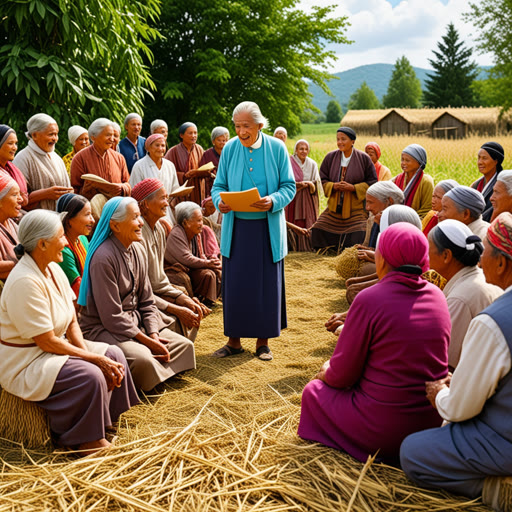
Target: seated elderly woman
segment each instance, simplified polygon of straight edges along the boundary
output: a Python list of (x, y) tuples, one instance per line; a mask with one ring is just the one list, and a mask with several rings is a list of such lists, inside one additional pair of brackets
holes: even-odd
[(81, 306), (80, 325), (88, 339), (105, 342), (111, 345), (116, 345), (122, 350), (130, 364), (130, 368), (136, 387), (148, 391), (176, 374), (195, 367), (194, 345), (190, 340), (168, 329), (173, 320), (160, 313), (155, 303), (148, 274), (147, 257), (142, 243), (142, 221), (136, 199), (117, 197), (107, 201), (89, 247), (78, 302)]
[(14, 221), (19, 217), (23, 201), (18, 184), (10, 177), (4, 174), (0, 173), (0, 293), (3, 286), (3, 282), (11, 272), (18, 261), (17, 257), (14, 251), (15, 246), (18, 245), (18, 224)]
[(390, 169), (382, 164), (379, 160), (381, 155), (381, 150), (379, 145), (375, 142), (368, 142), (365, 146), (365, 151), (371, 159), (376, 168), (377, 177), (379, 181), (391, 180), (392, 177)]
[(482, 495), (483, 503), (501, 511), (512, 511), (512, 426), (510, 419), (512, 412), (512, 332), (511, 327), (512, 289), (512, 215), (506, 212), (499, 215), (493, 222), (484, 241), (484, 251), (481, 258), (481, 265), (487, 282), (501, 287), (506, 292), (473, 319), (464, 338), (459, 364), (453, 373), (446, 378), (426, 383), (427, 397), (443, 419), (450, 423), (445, 426), (416, 433), (406, 438), (402, 444), (400, 455), (401, 465), (407, 476), (423, 487), (441, 488), (453, 493), (475, 499)]
[(72, 146), (72, 151), (65, 155), (63, 158), (68, 174), (70, 174), (71, 167), (71, 163), (74, 156), (81, 150), (89, 146), (90, 145), (88, 131), (84, 128), (78, 125), (73, 125), (68, 130), (68, 137), (69, 141)]
[(298, 433), (300, 437), (345, 451), (362, 462), (377, 452), (380, 460), (393, 464), (397, 463), (401, 441), (409, 434), (427, 428), (440, 426), (443, 420), (430, 405), (424, 393), (425, 381), (444, 378), (448, 374), (447, 355), (450, 332), (450, 317), (442, 292), (436, 287), (422, 278), (421, 274), (428, 269), (428, 243), (421, 230), (407, 223), (396, 223), (380, 234), (376, 252), (376, 264), (379, 283), (361, 292), (352, 304), (332, 357), (303, 391)]
[(396, 176), (392, 180), (404, 193), (405, 198), (404, 204), (414, 209), (422, 219), (432, 208), (432, 197), (434, 186), (434, 182), (431, 176), (423, 172), (427, 164), (427, 154), (424, 148), (417, 144), (411, 144), (402, 151), (401, 160), (401, 167), (403, 172)]
[[(212, 171), (212, 173), (215, 177), (220, 159), (221, 154), (224, 147), (229, 140), (230, 135), (228, 129), (221, 126), (217, 126), (212, 130), (211, 135), (212, 147), (205, 151), (199, 163), (199, 167), (211, 162), (215, 167)], [(205, 197), (211, 196), (211, 189), (215, 178), (210, 175), (206, 177), (204, 182), (205, 186), (205, 192), (204, 190)]]
[(171, 284), (164, 271), (164, 255), (166, 243), (166, 233), (159, 220), (163, 218), (168, 207), (167, 194), (162, 182), (154, 178), (147, 178), (135, 186), (132, 191), (132, 197), (138, 201), (144, 224), (142, 228), (143, 244), (145, 248), (148, 265), (148, 273), (156, 304), (159, 310), (171, 316), (175, 320), (170, 329), (185, 336), (194, 341), (202, 318), (211, 312), (206, 306), (202, 305), (197, 298), (191, 298)]
[(126, 131), (126, 137), (121, 140), (118, 145), (118, 151), (125, 158), (129, 174), (130, 172), (131, 174), (134, 164), (145, 156), (146, 152), (145, 144), (146, 139), (140, 135), (142, 128), (142, 117), (136, 113), (129, 113), (125, 118), (124, 123), (124, 127)]
[(485, 238), (489, 223), (482, 220), (482, 213), (485, 207), (485, 202), (481, 193), (470, 187), (459, 185), (445, 194), (442, 199), (442, 208), (438, 215), (439, 222), (449, 219), (457, 220), (467, 225), (472, 232), (482, 240)]
[[(129, 196), (131, 191), (128, 169), (124, 157), (112, 149), (114, 142), (114, 123), (106, 118), (99, 118), (92, 122), (88, 131), (89, 136), (93, 144), (82, 150), (73, 158), (71, 166), (71, 182), (76, 193), (82, 195), (90, 200), (97, 194), (101, 194), (109, 198), (117, 196)], [(82, 179), (83, 174), (90, 174), (98, 176), (101, 180)]]
[(454, 369), (458, 364), (463, 341), (471, 320), (502, 294), (502, 289), (486, 282), (482, 270), (478, 266), (483, 249), (480, 238), (473, 234), (466, 225), (456, 220), (449, 219), (443, 221), (431, 230), (428, 237), (430, 268), (436, 271), (448, 281), (443, 290), (447, 301), (451, 319), (451, 336), (448, 356), (450, 369)]
[(0, 301), (0, 319), (2, 334), (0, 345), (0, 385), (8, 392), (25, 400), (34, 401), (48, 413), (51, 429), (61, 445), (77, 448), (87, 454), (109, 446), (106, 435), (122, 413), (139, 402), (125, 358), (120, 349), (101, 343), (92, 343), (84, 339), (78, 324), (73, 303), (73, 295), (65, 275), (58, 264), (62, 259), (62, 251), (67, 243), (60, 218), (56, 213), (43, 210), (36, 210), (24, 216), (19, 225), (19, 241), (17, 251), (22, 257), (7, 279)]
[(442, 208), (442, 199), (447, 192), (459, 185), (455, 180), (449, 179), (440, 181), (434, 188), (432, 196), (432, 210), (425, 215), (422, 220), (422, 230), (426, 237), (430, 231), (430, 230), (438, 224), (439, 220), (438, 215)]
[(83, 196), (72, 194), (66, 194), (59, 199), (57, 203), (57, 212), (64, 215), (62, 221), (67, 242), (67, 246), (62, 250), (63, 258), (59, 264), (69, 280), (69, 284), (78, 298), (89, 243), (88, 238), (92, 231), (95, 223), (89, 201)]
[(497, 175), (496, 182), (490, 200), (493, 208), (492, 221), (500, 214), (504, 212), (508, 212), (512, 213), (512, 170), (504, 170)]
[(273, 135), (274, 137), (279, 139), (284, 143), (286, 143), (288, 136), (286, 128), (282, 127), (283, 126), (278, 126), (274, 131)]
[(192, 283), (193, 293), (202, 301), (209, 305), (216, 301), (220, 293), (221, 275), (222, 264), (219, 258), (220, 252), (215, 236), (211, 229), (203, 225), (202, 214), (200, 206), (192, 202), (183, 202), (177, 205), (175, 212), (177, 224), (172, 230), (167, 240), (165, 255), (165, 259), (168, 264), (172, 265), (177, 263), (187, 268)]
[(18, 141), (16, 133), (13, 129), (6, 125), (0, 125), (0, 174), (4, 174), (12, 178), (18, 184), (22, 198), (22, 207), (25, 207), (28, 203), (28, 196), (27, 183), (25, 177), (21, 172), (12, 162), (15, 157), (18, 145)]
[(337, 131), (337, 143), (338, 149), (327, 154), (320, 167), (320, 175), (327, 201), (327, 209), (321, 214), (316, 222), (311, 228), (312, 245), (314, 249), (330, 248), (340, 253), (345, 248), (360, 243), (364, 240), (367, 217), (364, 207), (364, 201), (368, 187), (377, 182), (375, 167), (369, 156), (365, 153), (354, 148), (356, 137), (355, 131), (348, 127), (340, 127)]
[(29, 196), (25, 209), (41, 208), (54, 211), (56, 203), (60, 196), (66, 193), (72, 192), (69, 177), (63, 160), (55, 151), (55, 146), (58, 140), (59, 127), (53, 118), (45, 114), (40, 113), (33, 116), (28, 120), (26, 136), (29, 140), (28, 145), (17, 154), (13, 161), (14, 165), (20, 169), (26, 179)]

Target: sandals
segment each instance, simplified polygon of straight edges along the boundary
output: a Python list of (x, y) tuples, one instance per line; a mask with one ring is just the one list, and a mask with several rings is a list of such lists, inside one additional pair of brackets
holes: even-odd
[(270, 361), (273, 359), (273, 355), (268, 345), (262, 345), (256, 349), (256, 357), (257, 357), (261, 360), (266, 361)]
[(219, 358), (223, 358), (231, 356), (240, 354), (244, 352), (244, 350), (242, 347), (238, 348), (235, 348), (230, 346), (226, 344), (212, 354), (212, 357)]

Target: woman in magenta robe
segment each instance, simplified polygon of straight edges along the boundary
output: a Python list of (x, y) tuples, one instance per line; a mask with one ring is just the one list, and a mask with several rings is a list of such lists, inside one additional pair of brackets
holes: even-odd
[(303, 391), (300, 422), (298, 432), (299, 436), (346, 452), (361, 461), (378, 452), (377, 459), (393, 464), (398, 462), (400, 444), (407, 435), (420, 430), (441, 426), (442, 419), (428, 401), (425, 392), (425, 382), (448, 374), (447, 353), (451, 328), (449, 312), (442, 291), (420, 276), (429, 267), (427, 239), (418, 228), (406, 223), (396, 223), (381, 233), (376, 250), (376, 264), (379, 283), (359, 293), (352, 304), (332, 357)]

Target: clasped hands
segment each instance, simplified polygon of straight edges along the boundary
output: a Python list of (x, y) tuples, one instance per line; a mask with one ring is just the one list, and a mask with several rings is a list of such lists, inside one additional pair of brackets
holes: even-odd
[(336, 191), (351, 192), (355, 191), (355, 186), (345, 181), (341, 181), (339, 182), (335, 182), (333, 185), (333, 189)]
[(449, 388), (452, 376), (450, 371), (446, 377), (435, 381), (429, 381), (425, 382), (426, 394), (427, 398), (432, 406), (437, 409), (436, 404), (436, 399), (437, 395), (442, 389)]

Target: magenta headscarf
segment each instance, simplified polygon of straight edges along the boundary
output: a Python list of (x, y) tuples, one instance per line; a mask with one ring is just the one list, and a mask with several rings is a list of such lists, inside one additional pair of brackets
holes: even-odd
[[(400, 222), (392, 225), (380, 234), (377, 247), (385, 261), (394, 269), (413, 274), (421, 274), (429, 269), (428, 249), (429, 249), (427, 238), (423, 234), (418, 228), (409, 223), (404, 222)], [(416, 268), (417, 272), (413, 270)]]

